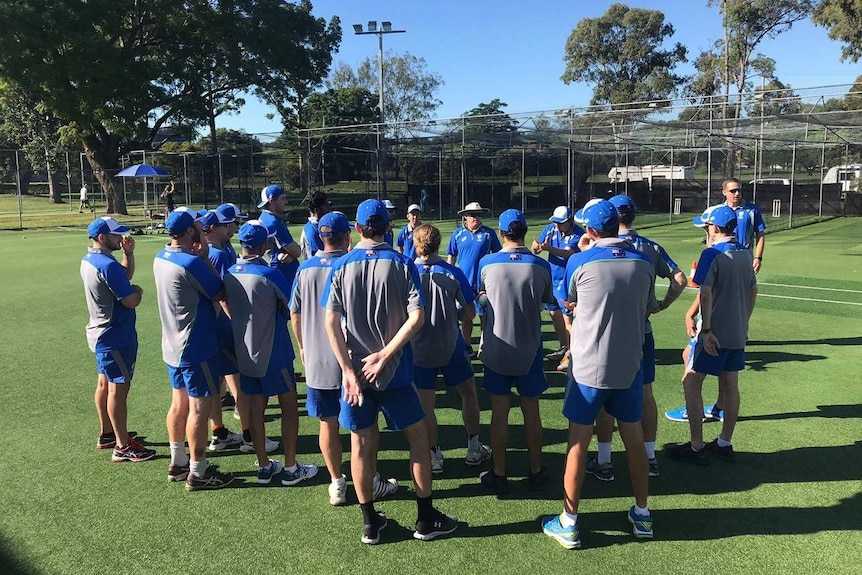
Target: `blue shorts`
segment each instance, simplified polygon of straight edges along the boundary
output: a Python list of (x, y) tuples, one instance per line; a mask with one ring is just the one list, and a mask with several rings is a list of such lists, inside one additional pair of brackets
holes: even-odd
[(133, 345), (104, 352), (95, 352), (97, 374), (104, 374), (110, 383), (119, 384), (126, 384), (131, 382), (134, 372), (138, 347), (136, 343)]
[(642, 419), (643, 397), (642, 375), (640, 369), (629, 389), (599, 389), (579, 384), (570, 376), (567, 381), (567, 387), (562, 414), (571, 422), (582, 425), (593, 425), (602, 406), (613, 417), (624, 423), (636, 423)]
[(455, 348), (447, 364), (441, 367), (431, 368), (414, 365), (414, 381), (417, 388), (423, 390), (435, 390), (438, 373), (442, 373), (446, 386), (456, 386), (474, 377), (472, 366), (466, 351), (466, 345), (462, 336), (459, 332)]
[(701, 342), (697, 342), (693, 347), (687, 367), (691, 370), (698, 373), (719, 376), (724, 372), (742, 371), (745, 366), (745, 353), (744, 349), (730, 349), (720, 348), (718, 351), (718, 356), (709, 355), (705, 350)]
[(239, 369), (234, 346), (220, 348), (221, 349), (218, 356), (219, 374), (222, 376), (239, 374)]
[(342, 389), (329, 389), (321, 390), (307, 387), (306, 392), (306, 408), (309, 416), (321, 419), (338, 416), (340, 412), (340, 398), (342, 393)]
[(189, 397), (202, 398), (213, 396), (219, 397), (220, 381), (220, 374), (212, 368), (219, 363), (216, 355), (213, 359), (205, 361), (190, 367), (176, 367), (168, 365), (167, 370), (170, 380), (173, 389), (186, 389)]
[(527, 374), (520, 376), (510, 376), (497, 373), (485, 365), (484, 370), (483, 386), (490, 395), (509, 395), (514, 384), (520, 396), (528, 398), (538, 397), (549, 387), (543, 369), (544, 352), (540, 347), (538, 352)]
[(296, 390), (295, 374), (292, 364), (279, 370), (276, 370), (261, 377), (254, 377), (243, 375), (240, 378), (240, 386), (243, 392), (247, 395), (256, 395), (275, 396), (291, 392)]
[(655, 380), (655, 375), (656, 371), (655, 366), (655, 343), (652, 331), (647, 333), (645, 333), (644, 340), (642, 347), (643, 355), (641, 363), (641, 370), (643, 377), (643, 385), (651, 385)]
[(344, 399), (343, 394), (340, 398), (341, 410), (339, 417), (339, 422), (342, 427), (352, 431), (357, 431), (369, 428), (377, 423), (378, 411), (382, 411), (390, 430), (399, 431), (422, 420), (425, 415), (414, 385), (409, 385), (392, 389), (376, 390), (372, 388), (363, 391), (363, 406), (350, 406)]

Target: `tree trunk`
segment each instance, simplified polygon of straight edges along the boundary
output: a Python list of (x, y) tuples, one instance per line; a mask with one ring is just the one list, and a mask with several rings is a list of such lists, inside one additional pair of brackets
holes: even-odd
[(221, 163), (219, 160), (219, 149), (216, 130), (216, 116), (210, 112), (208, 120), (210, 131), (210, 148), (209, 152), (213, 162), (213, 169), (215, 184), (215, 188), (216, 196), (221, 200), (223, 197), (223, 177), (221, 171)]
[(115, 213), (128, 216), (128, 212), (124, 196), (115, 189), (114, 182), (114, 176), (119, 170), (119, 141), (114, 137), (103, 133), (101, 139), (92, 134), (85, 136), (82, 141), (87, 159), (96, 178), (104, 191), (107, 203), (106, 213)]
[(20, 175), (20, 179), (21, 195), (27, 195), (29, 190), (29, 184), (35, 172), (31, 169), (23, 169)]
[(58, 179), (58, 170), (54, 169), (49, 162), (47, 175), (49, 190), (49, 203), (54, 204), (60, 204), (65, 203), (62, 196), (62, 191), (60, 183)]

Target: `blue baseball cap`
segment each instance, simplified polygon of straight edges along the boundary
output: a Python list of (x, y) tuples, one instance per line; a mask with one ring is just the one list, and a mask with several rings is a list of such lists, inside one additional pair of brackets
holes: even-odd
[(89, 238), (97, 239), (100, 234), (111, 234), (120, 235), (130, 231), (130, 228), (122, 225), (111, 217), (107, 216), (103, 216), (90, 223), (87, 229)]
[(571, 209), (567, 206), (558, 206), (554, 211), (552, 215), (549, 219), (550, 222), (557, 223), (564, 223), (569, 220), (573, 219), (573, 215)]
[(384, 224), (389, 222), (389, 214), (385, 205), (382, 201), (374, 199), (368, 199), (359, 204), (357, 209), (356, 220), (359, 225), (363, 226)]
[(262, 208), (273, 199), (285, 194), (284, 190), (281, 186), (277, 185), (267, 185), (261, 192), (261, 199), (257, 206), (258, 208)]
[(636, 203), (628, 196), (623, 194), (619, 194), (612, 197), (608, 200), (617, 210), (619, 214), (634, 214), (636, 211)]
[(516, 222), (519, 222), (526, 230), (527, 226), (526, 219), (523, 213), (516, 209), (508, 209), (501, 214), (499, 218), (499, 229), (504, 232), (510, 232), (511, 225)]
[(215, 211), (218, 212), (223, 219), (223, 224), (227, 220), (233, 221), (237, 219), (247, 219), (249, 214), (242, 213), (236, 205), (232, 203), (224, 203), (215, 208)]
[(248, 249), (253, 249), (265, 243), (269, 238), (274, 236), (274, 233), (271, 234), (264, 224), (259, 220), (249, 220), (240, 227), (237, 236), (239, 241), (242, 246)]
[(347, 218), (342, 212), (332, 211), (321, 217), (318, 223), (318, 232), (321, 237), (331, 237), (342, 234), (350, 230), (350, 224)]
[(619, 219), (619, 214), (616, 208), (610, 201), (604, 200), (599, 200), (595, 202), (590, 202), (576, 214), (576, 218), (585, 225), (590, 228), (600, 231), (604, 231), (613, 226), (618, 225)]
[(693, 217), (693, 226), (704, 228), (708, 225), (708, 219), (711, 213), (719, 205), (709, 207), (700, 215)]
[(581, 225), (585, 225), (584, 212), (589, 208), (604, 200), (600, 198), (593, 198), (586, 203), (582, 208), (575, 213), (573, 218), (575, 222)]
[(165, 228), (171, 236), (178, 236), (183, 233), (196, 222), (201, 220), (201, 215), (196, 211), (184, 206), (177, 208), (168, 215), (165, 222)]
[(209, 229), (218, 224), (226, 224), (234, 222), (234, 218), (227, 217), (217, 209), (207, 211), (200, 219), (203, 229)]
[[(731, 208), (726, 205), (720, 205), (710, 208), (701, 215), (700, 219), (704, 225), (711, 224), (724, 228), (728, 227), (729, 224), (736, 221), (736, 212)], [(696, 221), (694, 225), (698, 225)]]

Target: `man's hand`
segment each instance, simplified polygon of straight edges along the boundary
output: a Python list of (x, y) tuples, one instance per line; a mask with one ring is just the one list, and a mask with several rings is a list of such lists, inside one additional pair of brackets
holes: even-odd
[(132, 255), (135, 249), (135, 240), (131, 236), (125, 235), (127, 236), (123, 236), (120, 242), (120, 246), (123, 251), (126, 255)]
[(534, 254), (538, 255), (542, 250), (542, 246), (543, 245), (538, 242), (537, 238), (534, 238), (531, 245), (531, 250)]
[(696, 325), (695, 318), (688, 314), (686, 314), (685, 319), (686, 332), (688, 337), (691, 338), (695, 337), (697, 334), (697, 330)]
[(580, 251), (584, 251), (588, 249), (592, 246), (592, 242), (587, 234), (583, 234), (579, 239), (578, 244), (578, 248)]
[(143, 290), (139, 285), (133, 284), (131, 286), (134, 291), (140, 295), (142, 295), (143, 291)]
[(369, 384), (373, 385), (377, 382), (377, 377), (387, 363), (388, 359), (382, 352), (376, 352), (367, 356), (361, 360), (362, 364), (362, 374)]
[(192, 248), (192, 253), (205, 260), (208, 260), (208, 256), (209, 248), (208, 242), (204, 239), (201, 243), (195, 243)]
[(759, 273), (760, 270), (762, 266), (762, 258), (756, 257), (755, 257), (753, 261), (753, 269), (756, 274)]
[(701, 334), (702, 342), (704, 349), (709, 355), (714, 356), (718, 356), (718, 352), (720, 348), (720, 344), (715, 335), (711, 332), (707, 333)]
[(352, 406), (358, 406), (361, 402), (361, 387), (355, 372), (352, 368), (343, 372), (343, 378), (344, 398), (347, 403)]

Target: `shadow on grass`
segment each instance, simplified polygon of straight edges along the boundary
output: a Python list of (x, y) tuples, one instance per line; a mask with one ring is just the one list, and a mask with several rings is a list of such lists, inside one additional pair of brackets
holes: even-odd
[(746, 343), (750, 346), (774, 346), (797, 345), (803, 345), (807, 346), (812, 345), (850, 346), (855, 346), (862, 345), (862, 337), (833, 338), (827, 338), (808, 340), (751, 340)]
[(0, 572), (4, 575), (36, 575), (42, 572), (32, 565), (29, 559), (18, 553), (9, 539), (4, 534), (0, 533)]
[(766, 421), (805, 418), (826, 418), (843, 419), (862, 418), (862, 404), (848, 404), (844, 405), (823, 405), (817, 406), (817, 411), (796, 412), (742, 416), (738, 417), (738, 421)]
[[(820, 355), (780, 352), (749, 350), (747, 349), (745, 355), (746, 363), (746, 367), (754, 371), (764, 371), (768, 369), (771, 364), (794, 362), (806, 362), (823, 360), (828, 359), (825, 355)], [(682, 349), (656, 349), (656, 366), (678, 365), (682, 368), (682, 361), (681, 357)], [(749, 342), (749, 345), (756, 345), (756, 342)], [(789, 342), (780, 342), (783, 344)]]

